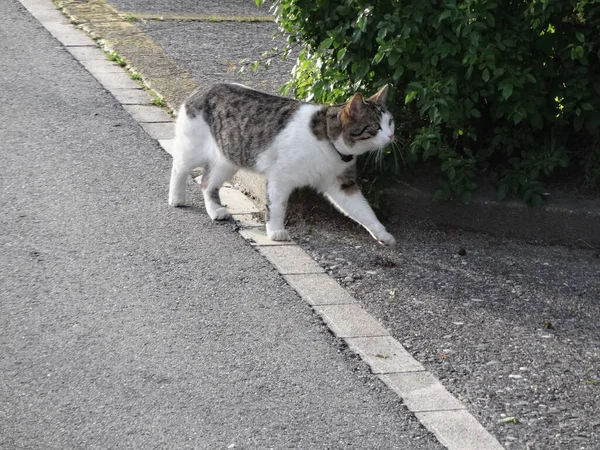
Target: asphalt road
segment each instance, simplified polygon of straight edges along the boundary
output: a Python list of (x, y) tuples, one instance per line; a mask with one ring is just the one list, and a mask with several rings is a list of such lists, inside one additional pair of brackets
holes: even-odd
[(102, 87), (14, 0), (0, 1), (0, 95), (1, 99), (0, 234), (0, 449), (228, 448), (437, 449), (442, 447), (403, 407), (400, 401), (333, 337), (273, 268), (234, 232), (231, 224), (213, 225), (204, 213), (195, 186), (192, 207), (174, 210), (166, 205), (170, 160)]

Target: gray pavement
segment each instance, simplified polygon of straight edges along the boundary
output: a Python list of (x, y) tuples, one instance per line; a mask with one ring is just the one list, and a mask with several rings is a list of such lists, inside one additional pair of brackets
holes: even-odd
[(340, 345), (269, 264), (236, 234), (232, 224), (215, 225), (202, 213), (197, 188), (191, 208), (173, 210), (166, 203), (170, 159), (107, 92), (14, 0), (0, 2), (0, 59), (4, 62), (0, 77), (2, 118), (0, 129), (3, 163), (0, 167), (0, 284), (0, 447), (4, 449), (129, 448), (278, 448), (436, 449), (442, 447), (360, 361)]

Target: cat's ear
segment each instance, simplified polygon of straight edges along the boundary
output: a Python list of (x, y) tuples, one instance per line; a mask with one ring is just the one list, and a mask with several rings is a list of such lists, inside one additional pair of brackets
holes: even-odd
[(347, 103), (344, 109), (344, 113), (349, 117), (355, 117), (360, 108), (364, 105), (364, 101), (362, 96), (360, 93), (356, 93)]
[(368, 100), (376, 102), (382, 105), (385, 105), (388, 90), (389, 84), (387, 84), (382, 88), (374, 95), (368, 99)]

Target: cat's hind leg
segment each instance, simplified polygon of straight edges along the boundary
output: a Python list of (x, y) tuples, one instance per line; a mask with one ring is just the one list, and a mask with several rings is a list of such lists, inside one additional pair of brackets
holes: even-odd
[(187, 178), (191, 171), (195, 166), (191, 167), (181, 164), (174, 158), (171, 174), (169, 196), (168, 204), (174, 207), (183, 206), (186, 200), (186, 184)]
[(205, 203), (206, 210), (212, 220), (227, 220), (230, 216), (228, 209), (221, 204), (219, 194), (219, 190), (223, 183), (230, 180), (237, 171), (238, 168), (227, 162), (220, 162), (207, 165), (202, 176), (201, 185)]
[(182, 106), (176, 126), (175, 139), (172, 152), (173, 160), (170, 183), (169, 196), (169, 204), (175, 207), (184, 205), (186, 200), (186, 186), (187, 178), (192, 170), (196, 168), (205, 166), (209, 156), (207, 152), (207, 140), (206, 136), (210, 135), (207, 127), (202, 121), (194, 125), (186, 115), (185, 110)]

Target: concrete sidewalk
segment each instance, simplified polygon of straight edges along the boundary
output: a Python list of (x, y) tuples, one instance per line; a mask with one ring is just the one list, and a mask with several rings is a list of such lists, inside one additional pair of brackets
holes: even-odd
[[(174, 211), (166, 203), (170, 159), (121, 106), (16, 0), (0, 2), (0, 58), (4, 63), (0, 78), (3, 118), (0, 128), (3, 163), (0, 167), (0, 207), (4, 213), (0, 222), (0, 448), (87, 449), (146, 448), (287, 448), (438, 449), (442, 447), (374, 376), (333, 338), (308, 307), (260, 255), (233, 231), (233, 224), (213, 225), (195, 206)], [(65, 30), (57, 21), (55, 31)]]

